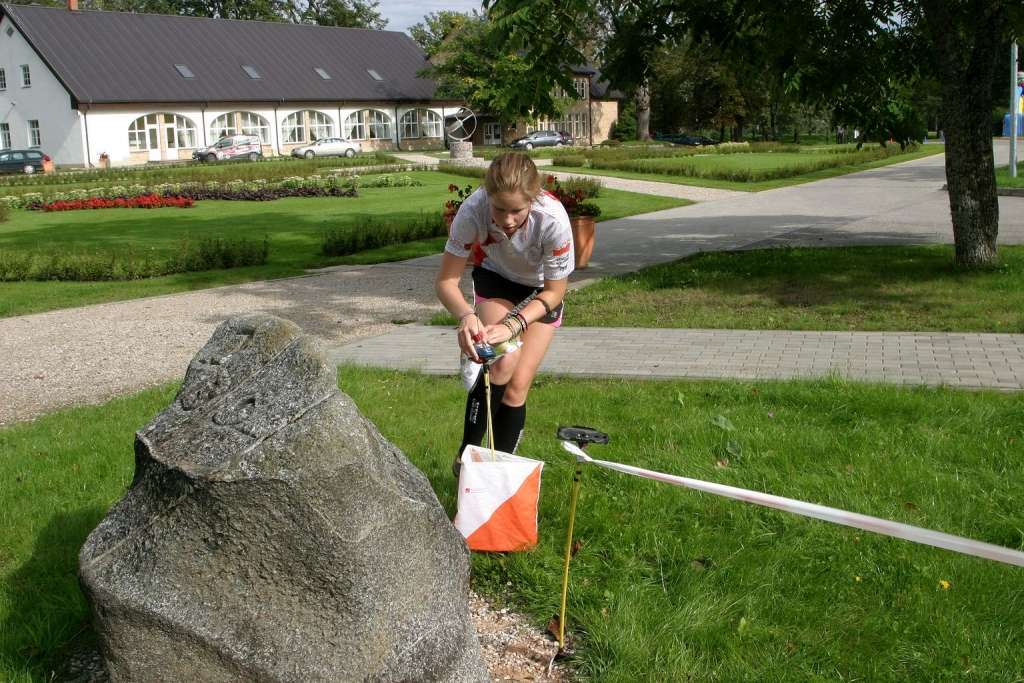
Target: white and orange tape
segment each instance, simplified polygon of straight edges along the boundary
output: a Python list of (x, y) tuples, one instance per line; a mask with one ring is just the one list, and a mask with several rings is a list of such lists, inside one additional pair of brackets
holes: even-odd
[(580, 461), (627, 474), (784, 511), (803, 516), (936, 547), (1017, 566), (1024, 566), (1024, 552), (963, 537), (861, 514), (750, 490), (667, 474), (623, 464), (591, 458), (574, 443), (562, 441), (563, 447)]

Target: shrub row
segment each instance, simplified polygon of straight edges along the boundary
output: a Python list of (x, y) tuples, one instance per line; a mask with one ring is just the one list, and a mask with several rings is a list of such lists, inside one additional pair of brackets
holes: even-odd
[(179, 243), (176, 251), (169, 255), (149, 251), (138, 253), (130, 249), (120, 252), (83, 251), (27, 252), (0, 251), (0, 281), (58, 280), (65, 281), (99, 281), (134, 280), (179, 273), (232, 268), (265, 264), (269, 253), (269, 240), (256, 241), (244, 238), (235, 240), (207, 237), (196, 241), (184, 240)]
[(487, 168), (482, 166), (472, 166), (440, 161), (437, 166), (438, 171), (449, 174), (481, 179), (486, 175)]
[(198, 200), (211, 198), (232, 199), (272, 199), (285, 196), (323, 196), (328, 193), (299, 194), (287, 192), (291, 190), (352, 190), (340, 196), (354, 196), (358, 176), (325, 175), (312, 175), (307, 177), (294, 176), (272, 182), (262, 179), (248, 181), (234, 180), (223, 183), (212, 181), (204, 183), (166, 183), (149, 186), (141, 185), (113, 185), (89, 189), (76, 189), (48, 194), (34, 193), (1, 196), (0, 202), (11, 208), (38, 208), (47, 203), (58, 201), (75, 201), (91, 199), (111, 199), (140, 197), (145, 195), (172, 196), (183, 196)]
[(841, 166), (862, 164), (900, 154), (901, 150), (897, 146), (867, 150), (848, 154), (832, 155), (778, 168), (755, 169), (747, 168), (723, 168), (681, 160), (671, 165), (651, 163), (651, 160), (640, 159), (623, 161), (611, 161), (591, 160), (591, 167), (600, 169), (632, 171), (642, 173), (683, 176), (707, 179), (725, 180), (739, 182), (756, 182), (787, 178)]
[(402, 221), (389, 221), (372, 219), (355, 226), (346, 226), (333, 228), (325, 232), (322, 237), (321, 252), (327, 256), (343, 256), (363, 251), (447, 234), (447, 228), (440, 213), (434, 214), (423, 214), (414, 219)]
[(387, 174), (383, 174), (371, 180), (362, 183), (363, 187), (371, 188), (392, 187), (410, 187), (423, 186), (422, 182), (408, 175)]
[(0, 187), (38, 187), (85, 183), (152, 184), (163, 182), (194, 182), (265, 179), (274, 180), (289, 176), (313, 174), (325, 168), (352, 168), (373, 165), (402, 164), (401, 160), (384, 152), (361, 154), (351, 158), (341, 157), (302, 159), (287, 157), (276, 157), (254, 162), (247, 161), (217, 162), (213, 163), (193, 162), (172, 165), (125, 167), (106, 170), (60, 171), (54, 174), (12, 175), (0, 179)]

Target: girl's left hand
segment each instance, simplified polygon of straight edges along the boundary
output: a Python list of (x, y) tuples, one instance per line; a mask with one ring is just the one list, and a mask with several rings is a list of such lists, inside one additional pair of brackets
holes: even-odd
[(508, 326), (499, 323), (499, 324), (486, 326), (484, 333), (485, 338), (488, 344), (495, 345), (509, 340), (512, 336)]

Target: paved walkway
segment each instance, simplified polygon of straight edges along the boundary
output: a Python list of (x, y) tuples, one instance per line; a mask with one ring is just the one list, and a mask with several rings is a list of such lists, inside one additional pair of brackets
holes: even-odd
[[(714, 378), (769, 379), (804, 378), (836, 375), (862, 381), (903, 384), (1024, 390), (1024, 335), (989, 334), (817, 332), (595, 328), (564, 327), (558, 332), (540, 371), (564, 375), (643, 378)], [(401, 369), (413, 369), (432, 374), (455, 374), (459, 370), (454, 332), (447, 328), (416, 325), (404, 327), (380, 337), (358, 340), (330, 351), (334, 362)]]

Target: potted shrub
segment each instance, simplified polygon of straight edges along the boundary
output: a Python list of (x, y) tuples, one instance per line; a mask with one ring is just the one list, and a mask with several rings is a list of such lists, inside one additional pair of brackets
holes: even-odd
[(587, 266), (593, 250), (595, 237), (596, 217), (600, 215), (601, 209), (596, 204), (587, 202), (577, 202), (573, 210), (569, 214), (574, 243), (575, 264), (577, 268), (583, 268)]
[(569, 191), (562, 187), (555, 176), (550, 175), (546, 178), (545, 189), (562, 203), (569, 217), (573, 235), (575, 262), (576, 268), (583, 268), (587, 266), (593, 250), (595, 236), (596, 218), (600, 213), (600, 208), (595, 204), (584, 201), (587, 197), (582, 190)]

